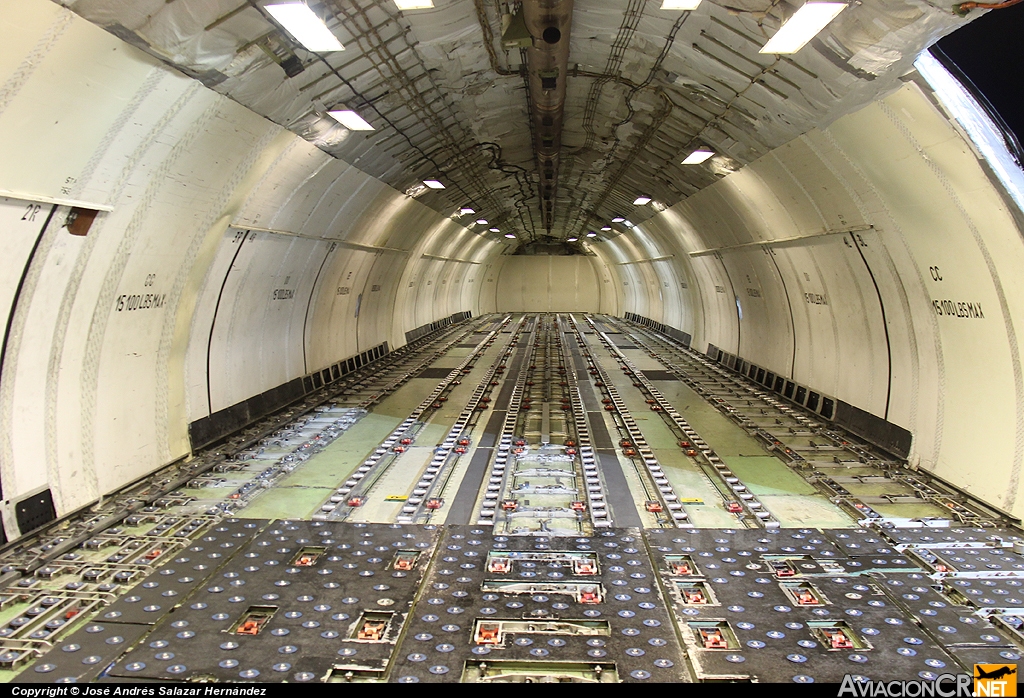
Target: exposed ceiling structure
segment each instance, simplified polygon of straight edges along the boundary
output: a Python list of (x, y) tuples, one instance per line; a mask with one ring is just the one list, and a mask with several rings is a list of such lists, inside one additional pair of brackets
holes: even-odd
[[(346, 50), (311, 54), (273, 21), (260, 0), (61, 0), (61, 4), (327, 151), (485, 235), (516, 234), (523, 242), (581, 237), (589, 231), (612, 236), (687, 197), (812, 128), (824, 126), (896, 89), (920, 51), (964, 22), (943, 5), (922, 0), (869, 0), (853, 3), (803, 50), (788, 57), (758, 52), (798, 5), (780, 0), (705, 0), (695, 11), (661, 10), (661, 0), (592, 0), (569, 5), (568, 61), (558, 89), (565, 89), (556, 156), (543, 155), (543, 136), (535, 132), (527, 55), (537, 50), (502, 39), (502, 32), (523, 9), (521, 2), (493, 0), (436, 0), (432, 9), (400, 12), (392, 1), (330, 0), (309, 3), (326, 21)], [(330, 109), (351, 109), (376, 129), (351, 132), (326, 114)], [(682, 165), (683, 158), (700, 146), (717, 153), (701, 165)], [(445, 189), (428, 189), (422, 181), (440, 179)], [(633, 205), (640, 195), (652, 198), (648, 205)], [(560, 3), (525, 0), (549, 8)], [(542, 47), (545, 39), (534, 35), (533, 45)]]

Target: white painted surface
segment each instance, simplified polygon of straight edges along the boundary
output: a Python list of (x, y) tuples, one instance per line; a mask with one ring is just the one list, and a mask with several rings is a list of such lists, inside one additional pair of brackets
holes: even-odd
[[(960, 134), (914, 83), (890, 97), (788, 144), (604, 246), (617, 261), (668, 255), (680, 278), (695, 276), (699, 292), (680, 299), (694, 310), (691, 321), (684, 312), (660, 309), (649, 280), (633, 268), (657, 263), (618, 265), (625, 293), (623, 308), (693, 333), (695, 347), (702, 350), (708, 343), (912, 430), (915, 439), (911, 460), (997, 505), (1021, 513), (1017, 489), (1022, 454), (1024, 414), (1017, 326), (1024, 295), (1019, 273), (1024, 247), (1007, 199), (994, 184)], [(984, 320), (936, 315), (932, 299), (981, 304)], [(775, 245), (733, 246), (804, 237)], [(655, 240), (656, 250), (641, 249), (643, 240)], [(710, 249), (719, 251), (692, 257), (687, 253)]]
[[(62, 230), (63, 207), (43, 236), (13, 319), (0, 387), (0, 480), (7, 500), (49, 485), (63, 513), (188, 453), (187, 424), (210, 413), (380, 343), (401, 346), (405, 331), (455, 313), (524, 310), (634, 312), (692, 333), (698, 350), (709, 343), (901, 425), (915, 433), (912, 461), (1019, 515), (1024, 509), (1017, 490), (1024, 449), (1024, 382), (1018, 333), (1024, 312), (1024, 243), (1006, 199), (956, 128), (914, 83), (821, 131), (810, 132), (611, 241), (591, 244), (595, 257), (517, 257), (446, 218), (155, 61), (47, 0), (0, 0), (0, 85), (0, 189), (110, 204), (84, 239)], [(21, 221), (29, 202), (0, 201), (0, 227), (7, 261), (0, 273), (0, 312), (6, 313), (43, 220)], [(981, 303), (984, 320), (938, 315), (931, 300)], [(118, 310), (118, 302), (150, 293), (162, 296), (152, 307)], [(794, 238), (778, 245), (728, 248)], [(295, 294), (275, 300), (279, 288)]]
[[(7, 38), (0, 50), (0, 189), (111, 204), (113, 211), (99, 215), (87, 238), (74, 238), (60, 227), (68, 210), (61, 209), (41, 241), (13, 319), (6, 370), (0, 382), (0, 476), (6, 500), (50, 485), (59, 513), (73, 509), (188, 453), (187, 423), (229, 405), (385, 341), (402, 345), (405, 330), (462, 310), (477, 312), (474, 294), (464, 292), (467, 262), (431, 261), (429, 273), (441, 278), (441, 294), (398, 294), (406, 268), (429, 272), (420, 255), (458, 249), (460, 259), (484, 257), (492, 245), (345, 163), (333, 159), (275, 125), (153, 61), (102, 30), (46, 0), (0, 1), (0, 29)], [(47, 210), (19, 226), (28, 202), (0, 202), (0, 225), (8, 261), (0, 275), (3, 320)], [(353, 271), (350, 295), (337, 296), (338, 279)], [(230, 274), (235, 233), (248, 236)], [(280, 232), (247, 234), (248, 226)], [(359, 319), (351, 303), (363, 295)]]
[(562, 312), (567, 311), (600, 312), (602, 287), (590, 258), (583, 256), (541, 256), (524, 255), (506, 257), (498, 273), (496, 306), (498, 312), (521, 311)]

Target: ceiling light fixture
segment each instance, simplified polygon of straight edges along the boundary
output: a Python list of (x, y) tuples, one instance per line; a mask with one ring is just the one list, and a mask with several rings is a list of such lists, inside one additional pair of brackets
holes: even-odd
[(691, 11), (696, 9), (702, 0), (664, 0), (660, 9), (665, 10), (676, 10)]
[(517, 236), (511, 233), (507, 233), (503, 236), (507, 238), (513, 239)]
[(694, 165), (703, 163), (714, 155), (714, 152), (707, 149), (701, 148), (694, 151), (682, 161), (682, 165)]
[(489, 231), (495, 233), (500, 232), (500, 229), (496, 227), (491, 227), (493, 228), (489, 228)]
[(488, 223), (489, 222), (485, 219), (478, 219), (476, 222), (477, 224), (482, 225), (487, 225)]
[(429, 9), (434, 7), (432, 0), (394, 0), (399, 10), (406, 10)]
[(807, 2), (791, 17), (786, 21), (778, 31), (759, 52), (763, 54), (789, 54), (796, 53), (813, 38), (843, 10), (848, 6), (844, 3), (828, 2)]
[(423, 180), (423, 184), (432, 189), (443, 189), (446, 187), (442, 183), (436, 180), (431, 179), (429, 180)]
[(570, 237), (566, 239), (569, 242), (575, 242), (579, 239), (576, 237)]
[(462, 215), (471, 214), (475, 213), (475, 209), (468, 207), (462, 207), (459, 212), (461, 216)]
[(362, 118), (359, 114), (354, 111), (348, 110), (335, 110), (327, 112), (330, 116), (340, 123), (346, 128), (353, 131), (371, 131), (375, 128)]
[(304, 2), (292, 3), (271, 4), (264, 6), (265, 10), (293, 36), (303, 47), (312, 52), (327, 52), (344, 50), (343, 46), (330, 30), (321, 18), (316, 15)]
[(613, 229), (609, 226), (604, 226), (600, 229), (603, 231), (610, 231)]
[(624, 217), (618, 216), (620, 217), (616, 217), (612, 218), (612, 222), (616, 223), (620, 223), (626, 220), (625, 219)]
[(589, 238), (593, 238), (597, 236), (597, 233), (593, 231), (591, 231), (586, 234), (586, 236)]
[(651, 200), (651, 197), (645, 196), (638, 196), (632, 204), (640, 206), (648, 204)]

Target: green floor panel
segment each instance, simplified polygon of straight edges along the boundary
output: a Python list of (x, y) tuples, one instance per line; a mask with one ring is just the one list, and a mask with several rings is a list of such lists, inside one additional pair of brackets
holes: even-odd
[(820, 495), (807, 496), (799, 495), (767, 495), (760, 498), (765, 507), (777, 518), (783, 527), (802, 527), (847, 528), (857, 526), (854, 521), (826, 498)]
[(449, 421), (434, 423), (432, 422), (425, 425), (417, 435), (416, 440), (417, 446), (434, 448), (445, 439), (450, 429), (451, 425)]
[(784, 494), (795, 495), (816, 493), (816, 489), (779, 460), (771, 456), (729, 456), (722, 459), (735, 474), (748, 488), (754, 495), (769, 495)]
[(282, 486), (287, 487), (301, 486), (318, 488), (337, 488), (344, 482), (366, 457), (366, 451), (346, 452), (340, 450), (332, 453), (324, 452), (315, 457), (282, 480)]
[(256, 499), (252, 503), (237, 514), (241, 518), (263, 519), (290, 518), (308, 519), (333, 492), (333, 487), (321, 488), (296, 485), (279, 485)]
[[(311, 466), (317, 465), (319, 461), (347, 458), (352, 460), (352, 467), (356, 466), (378, 446), (402, 420), (394, 416), (375, 413), (366, 414), (342, 436), (313, 458), (292, 476), (308, 471)], [(347, 471), (342, 477), (348, 477)]]
[[(706, 508), (716, 507), (724, 509), (724, 500), (720, 490), (713, 485), (698, 466), (690, 459), (678, 451), (658, 459), (667, 478), (680, 498), (698, 498), (704, 501)], [(724, 525), (735, 525), (735, 518)]]
[(411, 380), (377, 405), (373, 407), (373, 414), (394, 417), (399, 423), (408, 417), (409, 413), (425, 400), (438, 385), (441, 379), (425, 378)]
[(632, 412), (650, 447), (657, 450), (682, 452), (677, 437), (665, 423), (662, 418), (655, 413), (651, 412), (646, 415), (642, 413), (638, 417), (636, 411)]
[(894, 482), (886, 483), (841, 483), (848, 491), (855, 496), (871, 496), (894, 495), (912, 496), (915, 491), (910, 485)]
[(886, 517), (901, 518), (909, 518), (932, 517), (950, 518), (949, 511), (940, 506), (928, 503), (901, 503), (897, 504), (872, 504), (871, 507), (880, 514)]
[(877, 476), (881, 474), (880, 470), (874, 467), (863, 465), (859, 463), (851, 463), (847, 465), (840, 466), (833, 463), (819, 461), (818, 463), (808, 461), (812, 468), (819, 470), (830, 476), (857, 477), (864, 477)]
[(740, 526), (736, 517), (725, 510), (722, 496), (692, 464), (688, 467), (677, 464), (671, 465), (661, 462), (664, 473), (681, 499), (700, 498), (704, 504), (683, 503), (692, 523), (699, 528), (728, 528)]
[(433, 456), (433, 443), (428, 446), (416, 446), (403, 453), (376, 483), (366, 503), (351, 515), (351, 521), (383, 522), (391, 521), (399, 514), (404, 502), (385, 502), (386, 497), (391, 495), (410, 496), (421, 473)]
[(683, 383), (676, 381), (655, 381), (654, 385), (660, 390), (669, 402), (679, 410), (683, 417), (720, 456), (746, 456), (765, 455), (765, 451), (760, 443)]
[(623, 349), (623, 353), (640, 371), (655, 370), (665, 370), (665, 366), (662, 363), (651, 357), (644, 351), (640, 349)]
[[(331, 491), (347, 479), (350, 475), (394, 428), (401, 420), (392, 417), (371, 413), (364, 416), (344, 434), (322, 451), (311, 458), (286, 477), (277, 485), (238, 513), (244, 518), (266, 518), (272, 515), (263, 512), (285, 510), (292, 511), (292, 502), (298, 491), (308, 488), (318, 491), (320, 499), (310, 505), (308, 513), (329, 496)], [(297, 516), (292, 513), (285, 516)]]
[[(366, 458), (438, 385), (440, 379), (413, 379), (382, 401), (337, 440), (286, 477), (273, 489), (263, 494), (239, 514), (247, 518), (265, 518), (275, 516), (311, 516), (323, 501), (354, 472)], [(443, 440), (488, 366), (501, 348), (494, 345), (483, 354), (481, 361), (451, 393), (441, 409), (428, 413), (428, 423), (417, 436), (416, 454), (410, 453), (400, 459), (381, 484), (386, 494), (407, 494), (437, 444)], [(370, 502), (366, 513), (374, 520), (390, 520), (399, 512), (401, 504)], [(433, 368), (442, 365), (447, 357), (433, 363)], [(451, 363), (452, 368), (460, 363), (459, 359)]]
[(683, 504), (689, 515), (690, 522), (697, 528), (742, 528), (743, 526), (735, 515), (724, 510), (721, 505), (711, 506), (694, 506)]
[(664, 472), (680, 498), (700, 498), (709, 506), (721, 504), (722, 500), (720, 493), (711, 486), (702, 474), (693, 467), (674, 463), (667, 463), (662, 460), (661, 465)]
[[(680, 452), (678, 439), (660, 414), (651, 410), (640, 390), (622, 380), (619, 384), (619, 393), (644, 436), (649, 446), (655, 451), (655, 455), (661, 460), (671, 452)], [(617, 367), (613, 359), (609, 357), (600, 355), (599, 350), (594, 352), (600, 366), (613, 378), (617, 378), (615, 371)]]
[[(449, 353), (433, 362), (430, 366), (432, 368), (446, 368), (453, 369), (460, 365), (465, 358), (465, 356), (455, 356)], [(467, 354), (472, 351), (473, 350), (467, 350)]]

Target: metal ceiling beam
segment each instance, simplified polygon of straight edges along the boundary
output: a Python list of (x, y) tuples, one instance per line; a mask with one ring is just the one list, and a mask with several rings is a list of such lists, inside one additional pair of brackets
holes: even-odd
[(551, 235), (553, 225), (565, 100), (573, 0), (524, 0), (522, 8), (526, 25), (533, 39), (532, 46), (526, 49), (531, 118), (539, 180), (541, 222), (547, 234)]

